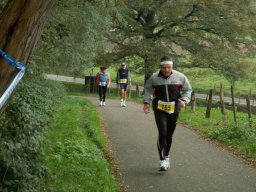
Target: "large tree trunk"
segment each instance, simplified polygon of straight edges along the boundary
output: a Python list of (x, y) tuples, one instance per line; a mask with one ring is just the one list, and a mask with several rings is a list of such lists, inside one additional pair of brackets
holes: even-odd
[(157, 71), (157, 66), (159, 65), (156, 65), (157, 61), (153, 57), (149, 57), (148, 56), (144, 57), (144, 67), (145, 71), (144, 76), (144, 86), (146, 82), (150, 77), (153, 73)]
[[(55, 0), (9, 0), (3, 10), (0, 16), (0, 48), (13, 58), (25, 64), (27, 63), (36, 44), (41, 34), (43, 27), (47, 20), (51, 9), (54, 4)], [(0, 58), (0, 97), (12, 81), (14, 77), (18, 70), (9, 65), (3, 58)]]

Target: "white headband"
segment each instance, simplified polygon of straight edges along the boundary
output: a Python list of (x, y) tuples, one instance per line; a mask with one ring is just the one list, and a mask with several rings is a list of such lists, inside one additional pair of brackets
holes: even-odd
[(173, 65), (173, 61), (166, 60), (168, 61), (164, 61), (160, 62), (160, 65), (168, 64), (169, 65)]

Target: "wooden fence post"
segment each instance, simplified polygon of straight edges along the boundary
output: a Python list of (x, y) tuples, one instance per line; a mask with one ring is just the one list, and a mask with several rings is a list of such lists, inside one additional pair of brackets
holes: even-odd
[(137, 82), (136, 87), (136, 97), (140, 96), (139, 84)]
[(119, 88), (120, 88), (119, 84), (117, 84), (116, 91), (116, 96), (118, 96), (120, 91)]
[(208, 100), (206, 113), (205, 117), (209, 119), (210, 117), (211, 110), (212, 104), (212, 94), (213, 90), (211, 89), (210, 88), (209, 96)]
[(107, 88), (107, 89), (109, 96), (113, 95), (111, 93), (111, 86)]
[(222, 116), (222, 120), (225, 121), (226, 119), (225, 107), (224, 98), (224, 88), (223, 83), (220, 83), (220, 105)]
[(192, 91), (191, 96), (191, 103), (192, 111), (195, 112), (195, 104), (196, 106), (195, 97), (195, 93), (196, 92)]
[(249, 126), (252, 127), (252, 115), (251, 111), (250, 98), (248, 94), (246, 97), (247, 109), (249, 122)]
[(236, 109), (234, 97), (234, 92), (233, 85), (231, 85), (231, 91), (232, 105), (233, 112), (234, 122), (237, 122), (236, 117)]
[(128, 84), (128, 97), (130, 100), (131, 96), (131, 85)]
[(98, 85), (96, 83), (96, 77), (94, 81), (93, 79), (93, 86), (92, 84), (93, 88), (93, 92), (92, 90), (93, 93), (97, 93), (98, 89)]

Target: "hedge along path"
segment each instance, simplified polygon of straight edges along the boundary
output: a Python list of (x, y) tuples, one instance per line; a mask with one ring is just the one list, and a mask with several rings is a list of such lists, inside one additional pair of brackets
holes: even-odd
[(102, 117), (105, 123), (108, 135), (112, 143), (113, 150), (119, 163), (119, 168), (125, 183), (128, 187), (128, 191), (139, 191), (143, 192), (168, 191), (182, 192), (187, 191), (193, 192), (204, 191), (214, 192), (218, 191), (233, 192), (239, 192), (244, 191), (251, 192), (255, 192), (256, 186), (255, 180), (256, 176), (256, 168), (246, 164), (239, 158), (224, 149), (220, 148), (201, 137), (191, 130), (178, 125), (174, 135), (173, 147), (171, 153), (171, 169), (164, 173), (158, 171), (158, 157), (156, 144), (157, 138), (157, 132), (152, 111), (149, 115), (145, 115), (142, 110), (142, 105), (127, 101), (127, 107), (120, 107), (119, 100), (111, 100), (107, 98), (105, 107), (98, 107), (98, 98), (85, 97), (97, 106)]

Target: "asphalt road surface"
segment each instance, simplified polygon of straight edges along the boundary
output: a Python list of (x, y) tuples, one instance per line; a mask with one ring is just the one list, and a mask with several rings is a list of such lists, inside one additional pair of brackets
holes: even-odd
[(171, 168), (166, 172), (158, 172), (159, 162), (156, 144), (157, 138), (157, 131), (153, 116), (153, 112), (147, 115), (143, 113), (142, 105), (127, 101), (127, 107), (120, 107), (119, 101), (107, 99), (105, 108), (98, 106), (99, 103), (98, 98), (88, 97), (91, 102), (96, 105), (107, 128), (107, 133), (112, 143), (114, 152), (117, 159), (121, 173), (125, 183), (128, 187), (128, 192), (223, 192), (256, 192), (256, 168), (248, 165), (240, 159), (224, 149), (220, 148), (206, 140), (202, 138), (192, 131), (179, 125), (174, 134), (174, 138), (171, 153)]

